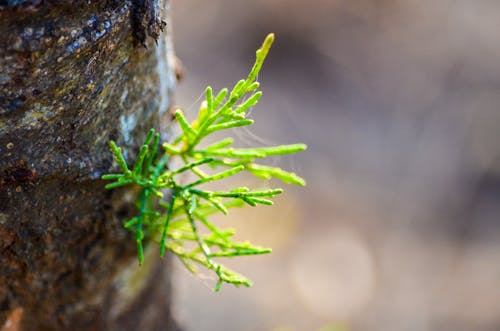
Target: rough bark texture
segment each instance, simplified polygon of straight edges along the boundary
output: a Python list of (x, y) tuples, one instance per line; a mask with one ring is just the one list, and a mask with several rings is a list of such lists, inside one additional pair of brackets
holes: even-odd
[(129, 155), (134, 155), (147, 130), (152, 127), (168, 132), (168, 109), (174, 84), (168, 26), (155, 45), (153, 38), (164, 25), (157, 19), (160, 9), (163, 19), (167, 16), (168, 2), (109, 0), (45, 0), (0, 0), (0, 327), (12, 311), (22, 311), (21, 325), (27, 330), (173, 330), (169, 307), (169, 261), (159, 261), (151, 253), (145, 266), (137, 268), (134, 240), (121, 224), (124, 219), (133, 212), (131, 208), (134, 192), (122, 190), (117, 193), (106, 191), (99, 177), (113, 166), (107, 143), (113, 139), (126, 148)]

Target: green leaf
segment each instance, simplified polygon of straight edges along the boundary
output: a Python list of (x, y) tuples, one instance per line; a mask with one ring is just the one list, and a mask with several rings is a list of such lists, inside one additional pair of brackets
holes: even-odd
[(202, 184), (206, 183), (220, 180), (229, 177), (238, 173), (244, 170), (244, 166), (240, 165), (221, 172), (205, 178), (199, 180), (189, 184), (185, 186), (185, 188), (189, 188)]
[(214, 101), (213, 107), (214, 109), (220, 106), (220, 105), (225, 99), (228, 93), (228, 89), (226, 87), (219, 92)]
[(211, 257), (233, 257), (238, 256), (255, 255), (259, 255), (271, 253), (273, 251), (270, 249), (242, 249), (244, 250), (228, 251), (211, 253)]
[(189, 138), (194, 137), (198, 135), (198, 133), (188, 122), (182, 110), (178, 109), (175, 113), (176, 118), (178, 121), (180, 126), (183, 131), (186, 138)]
[(218, 200), (214, 198), (208, 198), (207, 201), (209, 201), (211, 203), (225, 215), (229, 214), (228, 213), (228, 211), (224, 204), (222, 203)]
[(248, 87), (246, 89), (247, 92), (250, 92), (256, 90), (260, 87), (260, 83), (258, 82), (253, 82), (252, 84), (248, 85)]
[(236, 113), (240, 113), (244, 112), (255, 105), (260, 99), (262, 96), (262, 92), (259, 91), (254, 94), (248, 99), (243, 103), (237, 107), (235, 111)]
[[(279, 168), (259, 165), (252, 162), (257, 158), (295, 153), (307, 149), (304, 144), (249, 148), (233, 148), (233, 138), (224, 138), (211, 144), (207, 148), (198, 147), (209, 134), (228, 129), (251, 125), (254, 121), (245, 117), (247, 110), (256, 105), (261, 98), (260, 85), (256, 80), (274, 39), (274, 34), (269, 34), (256, 54), (256, 60), (247, 78), (238, 81), (230, 92), (224, 88), (215, 96), (211, 87), (207, 87), (196, 119), (190, 124), (182, 110), (177, 110), (175, 116), (183, 133), (162, 144), (165, 153), (158, 151), (161, 135), (152, 129), (148, 132), (130, 171), (121, 149), (112, 140), (109, 145), (114, 158), (122, 173), (102, 175), (102, 179), (113, 181), (104, 186), (109, 189), (130, 185), (134, 185), (130, 192), (139, 196), (136, 202), (137, 214), (124, 223), (124, 227), (134, 233), (139, 264), (144, 264), (144, 246), (148, 239), (160, 244), (160, 256), (164, 256), (167, 249), (177, 256), (189, 271), (197, 273), (199, 265), (215, 273), (218, 279), (215, 290), (219, 291), (223, 283), (250, 286), (251, 282), (240, 274), (216, 262), (212, 258), (226, 258), (270, 253), (270, 249), (255, 246), (247, 242), (237, 242), (233, 240), (234, 229), (221, 229), (207, 218), (218, 212), (227, 214), (230, 207), (240, 207), (245, 204), (255, 206), (259, 204), (273, 205), (272, 198), (282, 193), (282, 189), (270, 189), (252, 190), (246, 187), (238, 187), (225, 191), (208, 191), (196, 187), (202, 184), (219, 181), (245, 170), (263, 179), (277, 178), (286, 183), (305, 185), (305, 181), (297, 175)], [(202, 169), (203, 164), (219, 171), (212, 175), (206, 174)], [(167, 164), (177, 156), (180, 162)], [(203, 233), (198, 229), (199, 223), (205, 227)], [(188, 176), (190, 171), (200, 178)], [(171, 194), (165, 201), (164, 194)]]
[(178, 155), (182, 154), (182, 151), (174, 146), (168, 143), (164, 143), (163, 146), (163, 147), (166, 151), (167, 152), (174, 155)]
[(199, 166), (213, 162), (214, 159), (209, 157), (208, 157), (201, 160), (189, 163), (178, 169), (165, 174), (166, 176), (171, 177), (178, 174), (182, 173), (188, 170), (190, 170), (198, 166)]
[(139, 218), (135, 217), (125, 223), (124, 226), (125, 228), (129, 229), (136, 225), (138, 221), (138, 219)]
[(102, 176), (101, 179), (105, 180), (109, 180), (120, 179), (124, 177), (124, 175), (122, 174), (106, 174)]
[[(218, 191), (214, 192), (210, 192), (210, 195), (216, 197), (227, 197), (227, 198), (231, 197), (235, 198), (246, 197), (273, 197), (277, 195), (282, 193), (284, 191), (281, 189), (276, 189), (262, 190), (250, 191), (246, 188), (241, 188), (237, 190), (232, 190), (228, 192), (222, 192)], [(245, 189), (247, 190), (242, 190)]]
[(108, 189), (114, 189), (120, 187), (129, 185), (133, 183), (134, 181), (130, 179), (124, 179), (126, 180), (121, 180), (116, 182), (105, 185), (105, 188)]
[(123, 156), (121, 148), (118, 147), (114, 141), (110, 141), (109, 146), (110, 144), (110, 149), (114, 156), (114, 158), (117, 163), (121, 168), (123, 173), (127, 176), (131, 175), (131, 171), (129, 170), (125, 160)]
[(163, 226), (162, 233), (160, 241), (160, 256), (163, 257), (165, 253), (166, 245), (166, 238), (167, 234), (168, 226), (170, 222), (176, 197), (176, 192), (174, 192), (171, 197), (170, 202), (168, 206), (167, 212)]
[(251, 201), (257, 204), (269, 205), (273, 205), (273, 201), (268, 199), (254, 197), (248, 196), (243, 200), (247, 202)]
[(244, 120), (239, 120), (217, 124), (213, 125), (208, 128), (207, 133), (213, 133), (213, 132), (232, 128), (246, 126), (250, 125), (254, 123), (254, 121), (249, 119), (242, 119)]
[(230, 99), (238, 98), (241, 96), (242, 90), (245, 84), (245, 80), (241, 79), (243, 80), (238, 81), (235, 85), (231, 91), (230, 95)]
[(262, 67), (263, 63), (266, 58), (271, 47), (274, 41), (274, 33), (273, 35), (272, 33), (267, 35), (261, 47), (261, 48), (256, 51), (256, 59), (255, 63), (250, 72), (246, 80), (247, 84), (250, 84), (254, 82), (256, 78)]
[(207, 151), (220, 149), (228, 146), (232, 145), (234, 141), (234, 139), (230, 137), (228, 137), (210, 145), (206, 148)]
[[(147, 175), (150, 169), (157, 157), (159, 143), (160, 141), (160, 135), (158, 134), (154, 134), (154, 138), (152, 145), (152, 148), (148, 154), (144, 164), (143, 175)], [(150, 130), (153, 132), (154, 133), (154, 130)]]
[[(210, 115), (213, 111), (214, 107), (213, 96), (213, 92), (211, 86), (207, 87), (205, 92), (206, 96), (206, 101), (207, 105), (206, 110), (207, 108), (207, 115)], [(204, 117), (200, 116), (199, 116), (200, 119)]]
[(149, 149), (148, 145), (142, 145), (138, 155), (133, 170), (134, 177), (142, 173), (143, 163), (149, 150)]
[(250, 164), (246, 166), (246, 170), (258, 177), (265, 179), (269, 179), (272, 177), (276, 178), (287, 184), (293, 184), (301, 186), (305, 186), (306, 184), (305, 180), (299, 176), (294, 173), (285, 171), (280, 168), (276, 167), (272, 167), (255, 164)]
[(243, 158), (247, 159), (260, 158), (265, 157), (265, 154), (257, 149), (250, 148), (244, 149), (227, 148), (229, 149), (207, 150), (197, 150), (193, 153), (208, 156), (217, 156), (233, 158)]
[(297, 153), (298, 152), (303, 151), (307, 149), (307, 146), (304, 144), (291, 144), (289, 145), (283, 145), (270, 147), (258, 148), (253, 149), (253, 150), (258, 152), (265, 156), (281, 155)]

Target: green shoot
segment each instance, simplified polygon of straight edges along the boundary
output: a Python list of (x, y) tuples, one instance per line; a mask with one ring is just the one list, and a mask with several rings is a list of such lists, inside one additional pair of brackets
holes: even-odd
[[(274, 167), (258, 164), (256, 160), (272, 156), (296, 153), (307, 149), (305, 144), (297, 144), (260, 148), (233, 148), (233, 138), (225, 138), (206, 147), (200, 146), (206, 137), (216, 132), (251, 125), (254, 121), (246, 118), (246, 112), (258, 102), (262, 95), (258, 89), (260, 84), (255, 81), (274, 39), (274, 34), (269, 34), (256, 54), (256, 60), (247, 78), (238, 82), (231, 91), (224, 89), (214, 95), (212, 88), (207, 87), (197, 118), (190, 123), (181, 109), (174, 114), (182, 133), (170, 143), (160, 144), (160, 135), (150, 130), (132, 168), (129, 168), (121, 150), (114, 142), (110, 141), (110, 149), (122, 173), (104, 175), (101, 179), (113, 181), (105, 186), (110, 189), (133, 185), (140, 189), (137, 215), (124, 223), (125, 227), (135, 234), (139, 263), (144, 263), (143, 244), (146, 239), (160, 244), (160, 257), (168, 250), (178, 257), (191, 272), (196, 273), (198, 265), (214, 272), (218, 280), (215, 288), (217, 292), (223, 283), (251, 286), (248, 279), (218, 263), (215, 259), (269, 253), (270, 249), (253, 245), (247, 242), (237, 242), (232, 239), (234, 231), (227, 229), (220, 229), (209, 220), (209, 215), (219, 212), (227, 215), (228, 209), (246, 204), (252, 206), (273, 204), (272, 198), (282, 193), (281, 189), (252, 190), (243, 186), (229, 191), (210, 191), (202, 188), (204, 184), (218, 181), (245, 171), (262, 179), (276, 178), (287, 184), (305, 185), (305, 181), (296, 174)], [(180, 158), (182, 165), (173, 170), (168, 164), (172, 158)], [(208, 175), (203, 167), (217, 170), (214, 174)], [(158, 151), (162, 145), (164, 152)]]

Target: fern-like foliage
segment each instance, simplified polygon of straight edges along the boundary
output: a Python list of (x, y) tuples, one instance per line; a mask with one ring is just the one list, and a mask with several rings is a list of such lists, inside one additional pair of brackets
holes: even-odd
[[(129, 168), (120, 148), (111, 140), (110, 148), (115, 160), (121, 169), (121, 173), (103, 175), (103, 180), (114, 180), (105, 187), (111, 189), (132, 185), (138, 186), (140, 190), (137, 206), (137, 216), (127, 221), (125, 227), (135, 233), (139, 264), (144, 261), (143, 242), (148, 239), (159, 244), (161, 257), (168, 250), (178, 257), (189, 270), (196, 274), (198, 265), (205, 267), (217, 274), (218, 280), (215, 290), (219, 290), (222, 283), (251, 286), (249, 279), (216, 262), (217, 258), (270, 253), (270, 249), (253, 245), (247, 242), (237, 242), (232, 239), (234, 231), (230, 229), (220, 229), (209, 220), (209, 215), (220, 212), (227, 215), (229, 208), (247, 204), (251, 206), (273, 204), (271, 199), (283, 191), (279, 189), (251, 190), (245, 187), (239, 187), (229, 191), (211, 191), (203, 189), (203, 184), (218, 181), (244, 171), (264, 179), (277, 178), (286, 183), (305, 185), (305, 181), (295, 174), (278, 168), (259, 164), (256, 160), (271, 156), (295, 153), (306, 149), (305, 144), (298, 144), (259, 148), (233, 148), (233, 138), (225, 138), (205, 147), (200, 146), (206, 137), (216, 132), (252, 124), (253, 120), (247, 118), (246, 112), (258, 102), (262, 95), (256, 79), (274, 39), (274, 34), (269, 34), (256, 54), (256, 61), (247, 78), (236, 83), (231, 91), (225, 88), (216, 94), (208, 87), (196, 119), (190, 123), (181, 109), (174, 114), (183, 133), (170, 143), (163, 143), (160, 149), (160, 135), (151, 130), (140, 150), (133, 167)], [(172, 168), (172, 158), (181, 159), (180, 166)], [(210, 167), (212, 174), (206, 174)], [(188, 171), (195, 175), (187, 176)], [(206, 228), (202, 232), (200, 226)]]

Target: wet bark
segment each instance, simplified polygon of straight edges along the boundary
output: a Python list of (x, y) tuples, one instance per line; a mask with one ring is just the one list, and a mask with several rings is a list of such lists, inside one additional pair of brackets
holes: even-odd
[(123, 190), (115, 192), (106, 191), (100, 177), (114, 166), (107, 146), (111, 138), (126, 148), (127, 155), (134, 155), (149, 128), (161, 129), (166, 136), (170, 119), (168, 113), (174, 81), (169, 25), (160, 36), (159, 31), (165, 27), (159, 17), (168, 22), (168, 1), (82, 0), (0, 0), (0, 326), (14, 313), (23, 330), (174, 330), (170, 312), (169, 262), (157, 260), (155, 252), (149, 253), (144, 267), (137, 267), (134, 240), (121, 224), (132, 213), (134, 192)]

